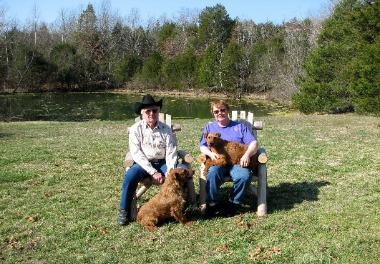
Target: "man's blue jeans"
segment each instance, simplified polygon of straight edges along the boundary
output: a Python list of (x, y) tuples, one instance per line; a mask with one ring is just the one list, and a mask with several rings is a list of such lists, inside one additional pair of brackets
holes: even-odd
[[(125, 209), (128, 213), (128, 217), (130, 212), (131, 203), (136, 191), (139, 182), (143, 179), (147, 177), (151, 177), (139, 164), (135, 163), (125, 172), (124, 176), (120, 201), (120, 209)], [(154, 163), (152, 161), (152, 166), (159, 172), (165, 175), (167, 167), (164, 159), (163, 161)]]
[(238, 165), (232, 165), (223, 167), (219, 166), (211, 166), (208, 171), (206, 187), (207, 193), (207, 202), (212, 205), (218, 203), (219, 199), (219, 189), (223, 182), (223, 179), (227, 176), (231, 176), (233, 183), (233, 187), (230, 196), (229, 201), (236, 204), (241, 204), (247, 188), (251, 182), (252, 178), (252, 174), (249, 168), (243, 168)]

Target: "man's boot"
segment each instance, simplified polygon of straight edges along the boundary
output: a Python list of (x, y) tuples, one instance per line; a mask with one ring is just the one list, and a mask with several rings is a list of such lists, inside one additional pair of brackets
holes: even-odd
[(120, 209), (119, 211), (118, 224), (121, 225), (127, 225), (128, 223), (128, 215), (126, 210), (124, 209)]

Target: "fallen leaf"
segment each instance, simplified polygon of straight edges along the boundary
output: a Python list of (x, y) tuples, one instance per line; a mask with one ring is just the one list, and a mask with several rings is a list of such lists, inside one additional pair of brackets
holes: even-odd
[(26, 219), (28, 222), (35, 222), (39, 219), (37, 217), (29, 216), (27, 216)]
[(227, 244), (223, 244), (217, 248), (217, 251), (228, 252), (229, 250), (229, 246)]
[(107, 227), (103, 227), (99, 229), (100, 233), (104, 235), (108, 233), (108, 228)]

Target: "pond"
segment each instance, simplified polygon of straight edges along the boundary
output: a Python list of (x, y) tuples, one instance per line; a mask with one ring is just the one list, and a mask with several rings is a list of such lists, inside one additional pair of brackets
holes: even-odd
[[(136, 116), (133, 110), (134, 102), (141, 101), (142, 95), (135, 95), (119, 93), (40, 93), (36, 94), (22, 94), (0, 95), (0, 121), (50, 120), (63, 121), (84, 121), (93, 119), (104, 120), (122, 120), (134, 118)], [(209, 107), (210, 98), (206, 95), (205, 96), (199, 95), (199, 97), (167, 96), (155, 96), (156, 100), (163, 98), (163, 112), (171, 113), (174, 119), (183, 118), (210, 118)], [(253, 112), (255, 116), (264, 116), (271, 112), (278, 111), (281, 106), (277, 105), (239, 100), (225, 99), (230, 105), (232, 110), (244, 110)]]

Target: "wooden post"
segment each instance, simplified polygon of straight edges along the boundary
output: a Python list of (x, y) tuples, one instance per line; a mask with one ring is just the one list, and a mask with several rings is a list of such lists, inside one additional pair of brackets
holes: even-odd
[(159, 121), (160, 121), (164, 123), (165, 123), (165, 114), (163, 113), (159, 113)]
[(199, 185), (199, 206), (201, 214), (204, 214), (206, 209), (206, 195), (207, 197), (206, 189), (207, 175), (204, 175), (203, 172), (204, 168), (204, 164), (202, 163), (200, 168)]
[(252, 124), (254, 123), (254, 118), (253, 113), (249, 112), (248, 113), (247, 121)]
[(240, 119), (241, 119), (245, 120), (246, 118), (246, 111), (240, 111)]
[(258, 167), (258, 202), (257, 213), (256, 213), (258, 217), (263, 217), (267, 215), (267, 169), (265, 164), (259, 164)]
[(235, 121), (235, 120), (239, 119), (237, 117), (237, 111), (232, 111), (232, 115), (231, 120)]
[(261, 121), (254, 121), (253, 124), (254, 129), (257, 130), (262, 130), (263, 128), (263, 122)]
[(167, 114), (164, 116), (166, 117), (165, 122), (171, 129), (172, 126), (172, 120), (171, 115)]

